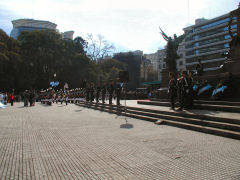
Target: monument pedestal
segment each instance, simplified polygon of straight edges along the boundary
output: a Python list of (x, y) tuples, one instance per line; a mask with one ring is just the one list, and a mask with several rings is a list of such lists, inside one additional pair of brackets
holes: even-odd
[(238, 60), (232, 61), (230, 60), (225, 63), (224, 64), (224, 69), (225, 71), (230, 73), (235, 76), (240, 76), (240, 59)]

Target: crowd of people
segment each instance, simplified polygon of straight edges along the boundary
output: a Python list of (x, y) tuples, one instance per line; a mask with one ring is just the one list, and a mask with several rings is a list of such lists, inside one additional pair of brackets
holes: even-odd
[(7, 103), (10, 103), (12, 107), (14, 103), (14, 99), (16, 99), (16, 97), (15, 97), (13, 92), (9, 93), (1, 93), (0, 91), (0, 101), (1, 105), (7, 105)]

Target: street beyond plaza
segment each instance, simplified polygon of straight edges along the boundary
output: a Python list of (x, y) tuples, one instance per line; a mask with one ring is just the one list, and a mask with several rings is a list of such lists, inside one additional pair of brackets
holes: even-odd
[(23, 103), (17, 103), (12, 106), (0, 110), (0, 179), (118, 179), (195, 179), (240, 179), (240, 141), (164, 125), (156, 125), (150, 122), (135, 119), (127, 118), (130, 128), (123, 128), (125, 123), (125, 117), (98, 111), (81, 107), (71, 104), (67, 105), (55, 104), (48, 106), (37, 103), (35, 107), (23, 107)]

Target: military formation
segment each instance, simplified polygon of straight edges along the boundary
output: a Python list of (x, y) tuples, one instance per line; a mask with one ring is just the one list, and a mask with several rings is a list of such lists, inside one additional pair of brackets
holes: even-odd
[(104, 82), (100, 84), (101, 83), (98, 83), (95, 85), (92, 83), (83, 82), (83, 90), (84, 88), (86, 102), (93, 102), (95, 99), (96, 103), (99, 103), (101, 99), (103, 105), (107, 99), (109, 102), (109, 104), (113, 104), (113, 98), (116, 98), (116, 104), (119, 105), (120, 105), (120, 101), (122, 89), (122, 84), (119, 82), (115, 83), (115, 85), (113, 81), (111, 81), (108, 83)]

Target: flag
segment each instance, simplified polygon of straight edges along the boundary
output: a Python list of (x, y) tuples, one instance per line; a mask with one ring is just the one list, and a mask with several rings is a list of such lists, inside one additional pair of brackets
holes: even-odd
[(197, 91), (198, 86), (196, 84), (193, 86), (193, 90), (196, 91)]
[(207, 85), (200, 89), (197, 95), (199, 95), (203, 93), (203, 92), (208, 90), (213, 87), (209, 84), (207, 84)]
[(220, 92), (222, 92), (222, 94), (225, 90), (226, 88), (227, 90), (227, 86), (221, 86), (221, 87), (213, 90), (212, 96), (214, 96)]
[(54, 85), (54, 81), (51, 81), (50, 84), (53, 88)]

